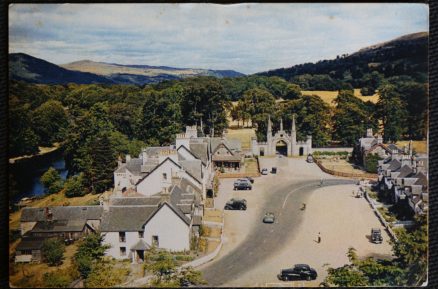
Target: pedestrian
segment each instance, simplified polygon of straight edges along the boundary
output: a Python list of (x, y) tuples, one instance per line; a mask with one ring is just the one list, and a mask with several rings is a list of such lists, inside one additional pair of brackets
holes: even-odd
[(318, 241), (316, 242), (321, 243), (321, 239), (320, 232), (318, 234), (318, 240), (317, 238)]
[(306, 208), (306, 204), (304, 203), (302, 203), (302, 206), (301, 210), (305, 210)]
[(324, 185), (323, 184), (323, 178), (321, 178), (320, 181), (320, 186)]

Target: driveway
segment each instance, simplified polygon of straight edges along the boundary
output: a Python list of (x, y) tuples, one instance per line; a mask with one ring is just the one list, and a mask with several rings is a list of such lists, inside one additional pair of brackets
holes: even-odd
[[(322, 266), (328, 262), (337, 266), (347, 263), (346, 254), (349, 245), (355, 245), (357, 243), (344, 240), (361, 240), (359, 248), (370, 246), (364, 252), (368, 254), (377, 253), (383, 255), (388, 254), (388, 248), (375, 251), (376, 245), (369, 243), (366, 234), (370, 229), (370, 225), (378, 227), (379, 223), (364, 200), (351, 197), (351, 191), (358, 188), (352, 180), (335, 178), (322, 172), (315, 164), (309, 164), (300, 158), (261, 158), (261, 168), (276, 166), (279, 174), (263, 176), (256, 178), (251, 191), (233, 191), (232, 184), (235, 179), (221, 179), (220, 191), (214, 205), (221, 209), (227, 200), (232, 197), (241, 197), (247, 200), (249, 208), (245, 211), (225, 211), (225, 224), (224, 228), (225, 242), (219, 255), (211, 262), (199, 267), (210, 286), (280, 286), (271, 284), (280, 282), (275, 277), (281, 268), (289, 267), (295, 263), (308, 263), (316, 268), (319, 274), (316, 285), (323, 279), (325, 270)], [(262, 218), (266, 211), (273, 211), (277, 217), (275, 224), (262, 224)], [(323, 240), (320, 245), (313, 241), (319, 231)], [(361, 211), (357, 218), (345, 217), (358, 212), (359, 207)], [(351, 237), (350, 228), (361, 228), (353, 231), (358, 234)], [(308, 208), (304, 211), (300, 210), (302, 203), (306, 203)], [(324, 178), (324, 185), (320, 187), (320, 178)], [(344, 231), (348, 232), (343, 241), (338, 239), (344, 236)], [(339, 240), (342, 246), (335, 246)], [(389, 236), (383, 236), (388, 240)]]

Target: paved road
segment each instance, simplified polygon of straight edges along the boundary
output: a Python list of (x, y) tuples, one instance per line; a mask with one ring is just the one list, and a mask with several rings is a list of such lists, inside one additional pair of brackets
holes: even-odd
[[(296, 229), (301, 222), (303, 215), (300, 210), (301, 204), (305, 202), (308, 197), (313, 190), (320, 188), (320, 179), (317, 178), (304, 181), (294, 178), (294, 179), (283, 183), (283, 185), (278, 187), (273, 181), (272, 186), (273, 190), (268, 190), (265, 195), (265, 199), (261, 209), (257, 214), (260, 221), (256, 226), (252, 228), (244, 241), (237, 247), (229, 253), (221, 258), (201, 268), (204, 277), (207, 281), (209, 286), (219, 286), (224, 283), (237, 278), (276, 252), (282, 250), (282, 244), (295, 233)], [(323, 185), (326, 186), (346, 184), (354, 184), (355, 181), (344, 179), (325, 179)], [(277, 217), (275, 224), (263, 224), (261, 221), (265, 212), (269, 211), (274, 212)]]

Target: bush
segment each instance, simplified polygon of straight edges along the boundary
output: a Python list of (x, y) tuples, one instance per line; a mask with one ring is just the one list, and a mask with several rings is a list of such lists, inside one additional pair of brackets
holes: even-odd
[(53, 194), (59, 192), (63, 187), (63, 182), (60, 175), (57, 170), (52, 167), (51, 167), (41, 176), (40, 180), (41, 182), (44, 186), (47, 194)]
[(46, 287), (55, 288), (64, 288), (69, 286), (72, 281), (73, 281), (69, 275), (59, 271), (54, 271), (56, 272), (44, 273), (43, 277), (43, 281)]
[(65, 251), (65, 246), (63, 242), (61, 240), (57, 239), (49, 239), (45, 240), (42, 247), (42, 251), (43, 257), (46, 263), (50, 266), (56, 266), (62, 264), (63, 256), (63, 255)]
[(78, 197), (83, 196), (87, 193), (83, 184), (83, 175), (81, 172), (81, 174), (68, 178), (64, 185), (65, 191), (65, 196), (69, 198), (74, 197)]

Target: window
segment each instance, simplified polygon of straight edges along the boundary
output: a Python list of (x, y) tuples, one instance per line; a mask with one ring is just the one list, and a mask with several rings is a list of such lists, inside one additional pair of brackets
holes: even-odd
[(144, 238), (144, 231), (139, 231), (138, 234), (139, 239), (140, 238)]
[(157, 236), (152, 236), (152, 245), (158, 247), (159, 247), (159, 237)]
[(126, 242), (126, 236), (125, 232), (119, 232), (119, 242)]
[(126, 247), (120, 247), (120, 255), (122, 256), (126, 256)]
[(167, 173), (163, 173), (163, 179), (166, 180), (167, 180)]
[(21, 255), (32, 255), (32, 250), (27, 250), (29, 249), (25, 250), (21, 250)]

